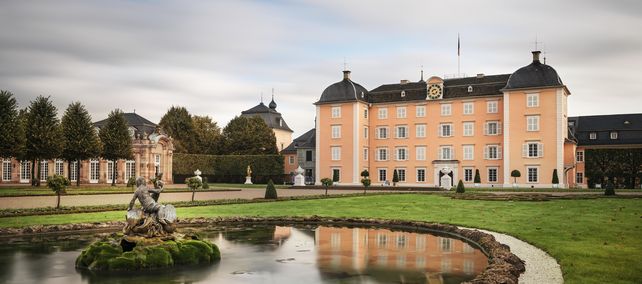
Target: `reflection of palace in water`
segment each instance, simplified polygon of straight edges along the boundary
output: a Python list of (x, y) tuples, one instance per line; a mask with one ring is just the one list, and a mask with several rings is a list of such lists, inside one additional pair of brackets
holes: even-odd
[(362, 273), (367, 270), (378, 269), (390, 269), (414, 271), (424, 273), (427, 283), (443, 283), (442, 274), (469, 276), (480, 274), (487, 265), (487, 257), (479, 250), (460, 240), (426, 234), (406, 232), (398, 232), (382, 229), (319, 227), (316, 231), (315, 239), (317, 250), (317, 262), (320, 269), (325, 271), (338, 270), (348, 273)]

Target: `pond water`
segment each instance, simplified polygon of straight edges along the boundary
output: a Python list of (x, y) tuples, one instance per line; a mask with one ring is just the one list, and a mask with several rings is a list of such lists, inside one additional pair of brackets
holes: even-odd
[(181, 228), (181, 231), (197, 231), (211, 241), (217, 244), (221, 250), (222, 260), (214, 265), (141, 273), (96, 274), (85, 271), (77, 271), (74, 266), (75, 260), (82, 250), (96, 238), (95, 234), (23, 238), (0, 241), (0, 283), (59, 283), (64, 284), (87, 283), (307, 283), (458, 283), (472, 279), (487, 267), (487, 257), (473, 245), (451, 236), (421, 232), (398, 231), (380, 228), (356, 227), (352, 228), (298, 225), (294, 226), (252, 225), (243, 227), (220, 227)]

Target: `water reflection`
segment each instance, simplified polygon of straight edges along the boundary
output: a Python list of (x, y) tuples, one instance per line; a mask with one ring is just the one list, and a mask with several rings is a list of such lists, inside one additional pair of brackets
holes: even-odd
[(229, 226), (183, 229), (196, 231), (218, 245), (222, 253), (222, 261), (216, 264), (192, 268), (179, 268), (148, 273), (93, 273), (75, 270), (74, 263), (81, 250), (95, 239), (94, 235), (80, 235), (51, 237), (21, 238), (0, 241), (0, 283), (156, 283), (308, 283), (457, 283), (472, 279), (486, 267), (487, 259), (480, 251), (459, 240), (430, 234), (393, 231), (385, 229), (302, 226)]

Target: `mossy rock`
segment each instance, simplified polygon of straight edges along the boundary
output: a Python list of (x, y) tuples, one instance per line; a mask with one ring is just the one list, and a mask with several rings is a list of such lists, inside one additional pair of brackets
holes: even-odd
[(141, 242), (131, 251), (123, 252), (121, 247), (113, 242), (98, 241), (92, 244), (80, 254), (76, 261), (76, 267), (88, 269), (94, 271), (123, 271), (150, 270), (167, 268), (179, 265), (191, 265), (206, 264), (214, 262), (220, 259), (220, 252), (217, 246), (205, 240), (191, 239), (171, 241), (166, 241), (158, 243), (150, 242)]

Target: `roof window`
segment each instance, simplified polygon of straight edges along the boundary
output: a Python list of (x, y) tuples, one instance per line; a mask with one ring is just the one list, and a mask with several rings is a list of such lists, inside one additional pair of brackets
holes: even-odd
[(473, 87), (472, 86), (468, 86), (467, 91), (469, 92), (467, 93), (472, 93), (473, 91)]

